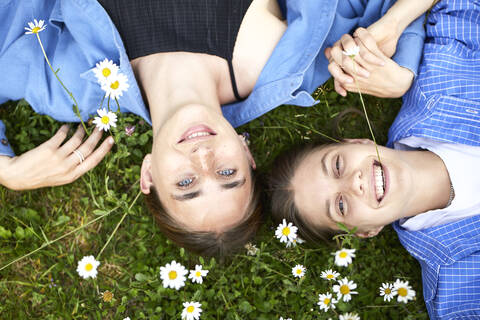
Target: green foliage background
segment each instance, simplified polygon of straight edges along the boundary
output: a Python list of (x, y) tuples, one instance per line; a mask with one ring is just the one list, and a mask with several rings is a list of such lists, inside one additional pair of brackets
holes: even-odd
[[(268, 219), (254, 242), (260, 250), (255, 257), (247, 255), (245, 250), (232, 257), (231, 261), (222, 264), (214, 259), (205, 259), (190, 254), (172, 244), (160, 234), (141, 197), (137, 201), (140, 165), (144, 154), (150, 151), (152, 137), (151, 128), (136, 116), (124, 114), (119, 121), (118, 143), (98, 167), (70, 185), (25, 192), (16, 192), (0, 187), (0, 267), (11, 261), (104, 214), (98, 221), (46, 247), (0, 272), (0, 319), (122, 319), (127, 316), (132, 319), (179, 319), (185, 300), (202, 302), (202, 319), (277, 319), (281, 316), (296, 319), (337, 319), (340, 313), (356, 312), (364, 319), (428, 319), (422, 296), (420, 266), (402, 247), (394, 231), (389, 226), (373, 239), (353, 241), (357, 249), (357, 256), (349, 268), (334, 268), (357, 283), (359, 293), (348, 303), (339, 303), (335, 311), (323, 312), (317, 307), (318, 295), (329, 290), (329, 284), (320, 278), (321, 271), (334, 267), (332, 254), (337, 247), (313, 247), (306, 244), (287, 249), (274, 238), (275, 227)], [(237, 130), (250, 133), (251, 147), (261, 173), (267, 173), (276, 155), (289, 147), (318, 139), (321, 133), (337, 138), (369, 138), (368, 128), (362, 113), (358, 95), (350, 94), (345, 98), (335, 94), (330, 82), (313, 94), (321, 102), (312, 108), (281, 106)], [(24, 101), (6, 103), (0, 107), (0, 118), (6, 123), (8, 136), (16, 153), (20, 154), (47, 140), (62, 125), (48, 117), (36, 115)], [(190, 269), (200, 263), (210, 271), (203, 285), (189, 283), (178, 291), (163, 288), (159, 275), (159, 268), (174, 259)], [(378, 142), (386, 143), (388, 129), (401, 105), (401, 100), (365, 97), (367, 108)], [(387, 303), (377, 293), (382, 282), (393, 282), (396, 278), (407, 279), (417, 293), (417, 299), (407, 304)], [(96, 280), (83, 280), (76, 273), (77, 262), (85, 255), (97, 255), (125, 213), (127, 215), (100, 258), (99, 274)], [(291, 268), (298, 263), (307, 267), (306, 277), (299, 281), (291, 275)], [(108, 290), (114, 293), (113, 302), (103, 302), (99, 293)], [(128, 124), (136, 125), (136, 131), (130, 138), (121, 130)]]

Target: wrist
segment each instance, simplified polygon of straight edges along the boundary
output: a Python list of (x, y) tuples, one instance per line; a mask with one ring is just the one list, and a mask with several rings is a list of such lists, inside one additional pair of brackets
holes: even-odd
[(2, 156), (4, 155), (0, 156), (0, 185), (2, 185), (10, 189), (12, 189), (10, 185), (11, 185), (11, 181), (9, 173), (12, 171), (11, 168), (11, 164), (13, 160), (13, 158), (8, 156)]

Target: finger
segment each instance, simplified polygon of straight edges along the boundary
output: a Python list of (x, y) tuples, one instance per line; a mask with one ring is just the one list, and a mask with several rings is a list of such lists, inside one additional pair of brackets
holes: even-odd
[[(353, 60), (348, 56), (343, 53), (341, 42), (337, 42), (332, 48), (330, 52), (333, 60), (344, 70), (343, 72), (352, 76), (354, 75), (366, 78), (370, 75), (369, 71), (365, 69), (362, 65), (363, 60), (358, 56)], [(342, 39), (346, 39), (344, 36)], [(343, 80), (339, 80), (343, 82)]]
[(78, 178), (86, 172), (95, 167), (105, 156), (111, 149), (114, 143), (114, 139), (110, 136), (92, 153), (88, 157), (85, 161), (76, 167), (74, 171), (74, 179)]
[(347, 95), (347, 91), (343, 88), (339, 81), (335, 80), (334, 81), (334, 88), (337, 93), (344, 97)]
[(353, 78), (346, 74), (344, 72), (336, 62), (333, 62), (328, 65), (328, 69), (330, 73), (334, 78), (335, 80), (340, 82), (343, 83), (353, 83)]
[(332, 57), (331, 52), (332, 48), (331, 47), (327, 47), (324, 52), (326, 59), (330, 61), (331, 57)]
[[(94, 129), (91, 135), (90, 135), (88, 139), (84, 142), (76, 149), (71, 152), (74, 152), (70, 156), (70, 161), (72, 164), (78, 164), (82, 162), (83, 162), (79, 157), (79, 156), (85, 160), (94, 150), (96, 146), (102, 137), (103, 131), (95, 130)], [(76, 153), (73, 151), (77, 151), (77, 153)], [(78, 154), (79, 151), (80, 154)]]
[(52, 138), (49, 139), (46, 143), (56, 148), (57, 148), (60, 146), (67, 136), (69, 130), (69, 126), (67, 125), (62, 125), (61, 127)]
[(354, 36), (361, 41), (361, 42), (366, 49), (372, 53), (378, 58), (384, 62), (387, 58), (388, 59), (378, 47), (376, 42), (372, 35), (369, 33), (367, 29), (363, 28), (359, 28), (354, 32)]
[(68, 155), (73, 152), (73, 150), (77, 149), (81, 144), (85, 135), (85, 132), (82, 125), (79, 125), (74, 135), (61, 147), (61, 151), (66, 155)]
[(385, 65), (385, 62), (367, 49), (361, 41), (360, 39), (356, 38), (356, 41), (360, 49), (359, 58), (363, 61), (362, 65), (371, 71), (371, 67), (368, 67), (367, 64), (371, 65), (372, 66), (379, 66), (381, 67)]

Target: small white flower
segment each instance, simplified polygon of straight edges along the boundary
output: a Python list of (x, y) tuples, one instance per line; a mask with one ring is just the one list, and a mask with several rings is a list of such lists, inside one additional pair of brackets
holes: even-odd
[(305, 275), (306, 269), (303, 265), (296, 265), (296, 266), (292, 268), (292, 273), (294, 277), (302, 278)]
[(184, 308), (181, 315), (182, 319), (187, 320), (198, 320), (202, 311), (200, 303), (191, 301), (193, 302), (184, 302), (183, 305)]
[(346, 313), (344, 314), (339, 316), (339, 320), (360, 320), (360, 317), (355, 313)]
[(332, 289), (337, 295), (338, 300), (340, 300), (343, 296), (343, 302), (347, 302), (351, 300), (351, 295), (353, 294), (357, 294), (359, 293), (355, 291), (351, 291), (357, 288), (357, 284), (356, 284), (352, 281), (350, 281), (346, 278), (343, 279), (338, 281), (338, 285), (334, 285)]
[(352, 58), (353, 58), (357, 55), (358, 55), (360, 50), (359, 46), (355, 46), (353, 47), (348, 49), (344, 51), (342, 51), (343, 54)]
[(28, 26), (30, 27), (25, 27), (25, 30), (28, 30), (24, 33), (27, 34), (36, 34), (46, 29), (46, 25), (44, 25), (44, 20), (36, 21), (38, 20), (34, 19), (34, 22), (28, 22)]
[(164, 289), (169, 287), (177, 290), (185, 285), (187, 271), (185, 267), (173, 260), (170, 264), (167, 263), (164, 267), (160, 267), (160, 275)]
[(97, 269), (100, 264), (100, 262), (96, 260), (93, 256), (84, 256), (78, 263), (77, 269), (77, 273), (83, 278), (86, 279), (91, 277), (92, 278), (96, 278), (97, 274)]
[(397, 294), (397, 301), (400, 302), (406, 303), (410, 300), (413, 300), (416, 294), (414, 290), (410, 286), (408, 281), (402, 281), (398, 279), (397, 279), (393, 285), (395, 290)]
[(94, 73), (100, 85), (103, 85), (107, 83), (116, 75), (117, 75), (119, 68), (114, 62), (105, 58), (103, 61), (96, 63), (96, 67), (93, 70)]
[(281, 241), (279, 242), (287, 243), (288, 241), (292, 241), (297, 238), (296, 231), (297, 233), (297, 227), (293, 226), (293, 224), (289, 222), (288, 224), (287, 224), (285, 219), (283, 219), (282, 223), (278, 226), (275, 233), (276, 237)]
[(208, 273), (209, 272), (208, 270), (204, 270), (202, 269), (202, 265), (196, 265), (195, 268), (195, 270), (190, 270), (190, 272), (188, 278), (192, 280), (193, 283), (196, 283), (194, 282), (201, 284), (203, 283), (203, 277), (205, 277)]
[(131, 320), (130, 317), (127, 317), (122, 320)]
[(291, 246), (296, 247), (297, 244), (301, 244), (305, 242), (304, 240), (299, 237), (297, 237), (291, 241), (288, 241), (286, 244), (286, 248), (293, 247)]
[(111, 96), (109, 97), (112, 99), (118, 99), (123, 93), (125, 91), (129, 88), (128, 79), (125, 75), (121, 73), (117, 73), (109, 77), (109, 81), (102, 83), (101, 88), (106, 92), (105, 97)]
[(355, 256), (355, 249), (346, 249), (342, 248), (341, 250), (337, 251), (334, 253), (335, 257), (335, 265), (340, 266), (347, 266), (352, 263), (352, 258), (356, 257)]
[(280, 317), (279, 320), (293, 320), (291, 318), (287, 318), (285, 319), (282, 317)]
[(384, 301), (387, 301), (390, 302), (392, 298), (393, 299), (396, 294), (397, 296), (397, 292), (394, 288), (393, 284), (391, 283), (382, 283), (382, 286), (378, 289), (380, 289), (380, 296), (382, 296), (384, 297)]
[(99, 130), (100, 132), (103, 128), (104, 132), (109, 130), (111, 126), (116, 127), (117, 116), (114, 112), (108, 111), (104, 108), (101, 109), (98, 109), (97, 112), (98, 116), (94, 118), (93, 122)]
[(331, 293), (327, 293), (325, 294), (319, 294), (319, 300), (317, 304), (317, 306), (318, 304), (321, 311), (322, 309), (326, 312), (330, 309), (335, 309), (335, 304), (339, 301), (333, 298)]
[(332, 269), (328, 269), (330, 270), (322, 271), (321, 276), (324, 280), (325, 279), (329, 281), (334, 280), (340, 275), (338, 272), (332, 270)]
[(247, 251), (247, 255), (255, 256), (257, 253), (259, 249), (256, 246), (256, 245), (249, 242), (244, 246)]

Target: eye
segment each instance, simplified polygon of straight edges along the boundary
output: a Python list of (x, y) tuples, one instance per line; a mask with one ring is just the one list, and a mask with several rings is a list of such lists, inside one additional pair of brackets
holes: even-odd
[(340, 194), (338, 202), (339, 213), (340, 212), (343, 217), (344, 213), (344, 201), (342, 196)]
[(234, 169), (225, 169), (217, 171), (217, 175), (218, 174), (225, 177), (229, 177), (235, 174), (236, 172), (236, 170)]
[(186, 178), (182, 180), (177, 183), (177, 187), (178, 186), (182, 188), (185, 188), (192, 184), (194, 179), (192, 178)]
[(337, 174), (340, 175), (340, 158), (338, 155), (336, 158), (336, 162), (335, 167), (336, 165)]

